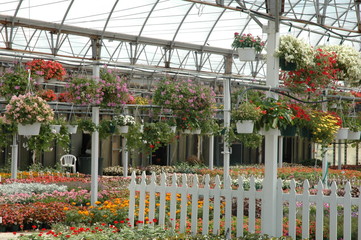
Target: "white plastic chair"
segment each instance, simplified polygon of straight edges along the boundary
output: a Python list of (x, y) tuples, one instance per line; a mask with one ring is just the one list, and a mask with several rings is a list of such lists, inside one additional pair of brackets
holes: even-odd
[(60, 158), (61, 166), (66, 169), (67, 168), (71, 168), (74, 173), (76, 173), (76, 163), (77, 159), (74, 155), (70, 154), (65, 154), (67, 155), (64, 155)]

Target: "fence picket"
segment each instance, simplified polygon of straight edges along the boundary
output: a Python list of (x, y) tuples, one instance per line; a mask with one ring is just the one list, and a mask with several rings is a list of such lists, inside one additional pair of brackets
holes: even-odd
[[(358, 207), (358, 236), (360, 239), (361, 235), (361, 216), (360, 212), (361, 208), (361, 193), (357, 199)], [(361, 186), (359, 189), (360, 193), (361, 191)]]
[(221, 186), (221, 182), (219, 176), (217, 175), (215, 180), (214, 197), (214, 209), (213, 213), (214, 215), (213, 230), (213, 234), (214, 234), (218, 235), (220, 232), (220, 198), (221, 190), (220, 192)]
[(296, 189), (296, 184), (294, 179), (292, 179), (290, 184), (289, 199), (289, 236), (291, 236), (294, 240), (296, 237), (296, 192), (295, 187)]
[(310, 186), (309, 181), (306, 179), (304, 182), (303, 186), (302, 201), (302, 239), (309, 239), (309, 223), (310, 217), (309, 217), (310, 199), (309, 201), (310, 194), (309, 190)]
[[(276, 213), (276, 219), (275, 219), (277, 223), (282, 223), (283, 221), (283, 195), (282, 183), (282, 179), (278, 179), (277, 182), (277, 194)], [(276, 236), (282, 236), (283, 232), (283, 224), (276, 224)], [(263, 198), (266, 199), (266, 197)], [(263, 214), (262, 217), (264, 217)], [(264, 222), (263, 220), (262, 222)]]
[(166, 175), (165, 173), (161, 173), (161, 177), (160, 188), (159, 193), (160, 191), (160, 197), (159, 204), (160, 202), (159, 209), (159, 225), (161, 226), (165, 226), (165, 218), (166, 200)]
[(135, 200), (136, 182), (136, 175), (134, 171), (133, 171), (131, 175), (131, 179), (130, 184), (128, 188), (130, 192), (129, 195), (129, 208), (128, 213), (129, 223), (131, 227), (134, 227), (135, 206)]
[(252, 176), (250, 179), (250, 185), (248, 201), (249, 203), (249, 210), (248, 208), (249, 214), (248, 224), (249, 226), (249, 232), (254, 233), (255, 231), (255, 209), (256, 211), (255, 202), (255, 194), (256, 190), (255, 183), (255, 178)]
[(323, 238), (323, 216), (324, 212), (323, 201), (323, 184), (321, 180), (320, 179), (317, 186), (316, 205), (316, 240), (322, 240)]
[(139, 215), (138, 226), (140, 227), (144, 224), (145, 218), (145, 202), (146, 186), (147, 188), (146, 181), (146, 176), (145, 172), (143, 172), (141, 178), (141, 182), (140, 187), (141, 189), (139, 197)]
[(331, 186), (330, 201), (329, 205), (330, 211), (330, 219), (329, 223), (330, 235), (330, 239), (335, 240), (337, 239), (337, 187), (336, 182), (332, 182)]
[(232, 238), (231, 237), (231, 228), (232, 208), (232, 198), (231, 179), (229, 175), (225, 180), (224, 183), (224, 190), (222, 195), (225, 197), (225, 228), (226, 234), (225, 238), (228, 239)]
[(237, 235), (235, 236), (239, 237), (243, 236), (243, 229), (244, 217), (243, 219), (244, 213), (244, 193), (243, 182), (243, 178), (240, 176), (238, 176), (238, 188), (236, 192), (237, 202)]
[(155, 209), (156, 201), (155, 203), (156, 193), (156, 176), (154, 171), (151, 176), (151, 178), (150, 182), (148, 186), (149, 198), (149, 208), (148, 206), (149, 212), (149, 221), (151, 221), (151, 225), (154, 225), (154, 221), (153, 220), (155, 217)]
[(210, 198), (209, 198), (211, 190), (210, 187), (209, 182), (210, 184), (210, 177), (208, 173), (205, 178), (204, 186), (203, 203), (203, 218), (202, 233), (203, 235), (208, 234), (209, 230), (209, 220)]
[(345, 240), (351, 240), (351, 187), (350, 182), (347, 182), (345, 188), (345, 192), (343, 200), (344, 214), (343, 234), (344, 235), (343, 238)]
[(187, 207), (187, 193), (188, 195), (187, 187), (188, 189), (187, 182), (187, 176), (184, 174), (182, 174), (182, 185), (180, 189), (181, 197), (181, 205), (180, 224), (180, 233), (184, 233), (185, 231), (186, 225)]
[(171, 187), (169, 191), (171, 195), (170, 198), (170, 220), (172, 229), (175, 229), (176, 219), (176, 214), (177, 192), (178, 188), (177, 181), (177, 175), (174, 173), (173, 172), (172, 179), (172, 183)]
[(191, 219), (191, 231), (192, 235), (196, 235), (197, 233), (198, 215), (198, 177), (199, 176), (195, 175), (193, 177), (193, 184), (191, 188), (189, 193), (192, 195), (192, 207), (191, 214), (192, 212)]

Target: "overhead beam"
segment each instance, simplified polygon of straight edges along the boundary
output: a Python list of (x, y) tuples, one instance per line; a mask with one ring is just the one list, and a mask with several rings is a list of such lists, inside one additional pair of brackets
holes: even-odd
[(233, 54), (231, 49), (220, 48), (208, 46), (198, 45), (189, 43), (152, 38), (140, 36), (136, 36), (127, 34), (97, 30), (73, 26), (65, 25), (30, 19), (9, 16), (0, 14), (0, 24), (7, 25), (11, 25), (12, 22), (15, 26), (19, 26), (27, 28), (38, 29), (55, 33), (61, 28), (61, 32), (66, 34), (86, 37), (93, 38), (100, 38), (101, 40), (102, 34), (104, 39), (109, 39), (130, 42), (136, 42), (140, 44), (147, 44), (156, 46), (176, 48), (181, 49), (195, 51), (201, 51), (216, 54), (224, 55)]

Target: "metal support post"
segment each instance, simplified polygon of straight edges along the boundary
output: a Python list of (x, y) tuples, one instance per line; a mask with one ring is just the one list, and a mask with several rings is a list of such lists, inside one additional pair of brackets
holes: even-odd
[(212, 170), (213, 170), (214, 156), (214, 135), (210, 135), (212, 136), (209, 136), (209, 169)]

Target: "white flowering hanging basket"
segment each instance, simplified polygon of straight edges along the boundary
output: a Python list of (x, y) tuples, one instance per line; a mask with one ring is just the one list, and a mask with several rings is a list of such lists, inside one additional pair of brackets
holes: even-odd
[(242, 61), (254, 61), (256, 58), (256, 52), (255, 48), (237, 48), (239, 60)]
[(35, 135), (39, 135), (41, 124), (42, 123), (37, 122), (36, 123), (30, 124), (18, 124), (18, 134), (21, 135), (30, 136)]
[(245, 120), (241, 121), (237, 121), (236, 123), (237, 133), (244, 134), (248, 134), (253, 133), (254, 123), (254, 121), (250, 120)]

